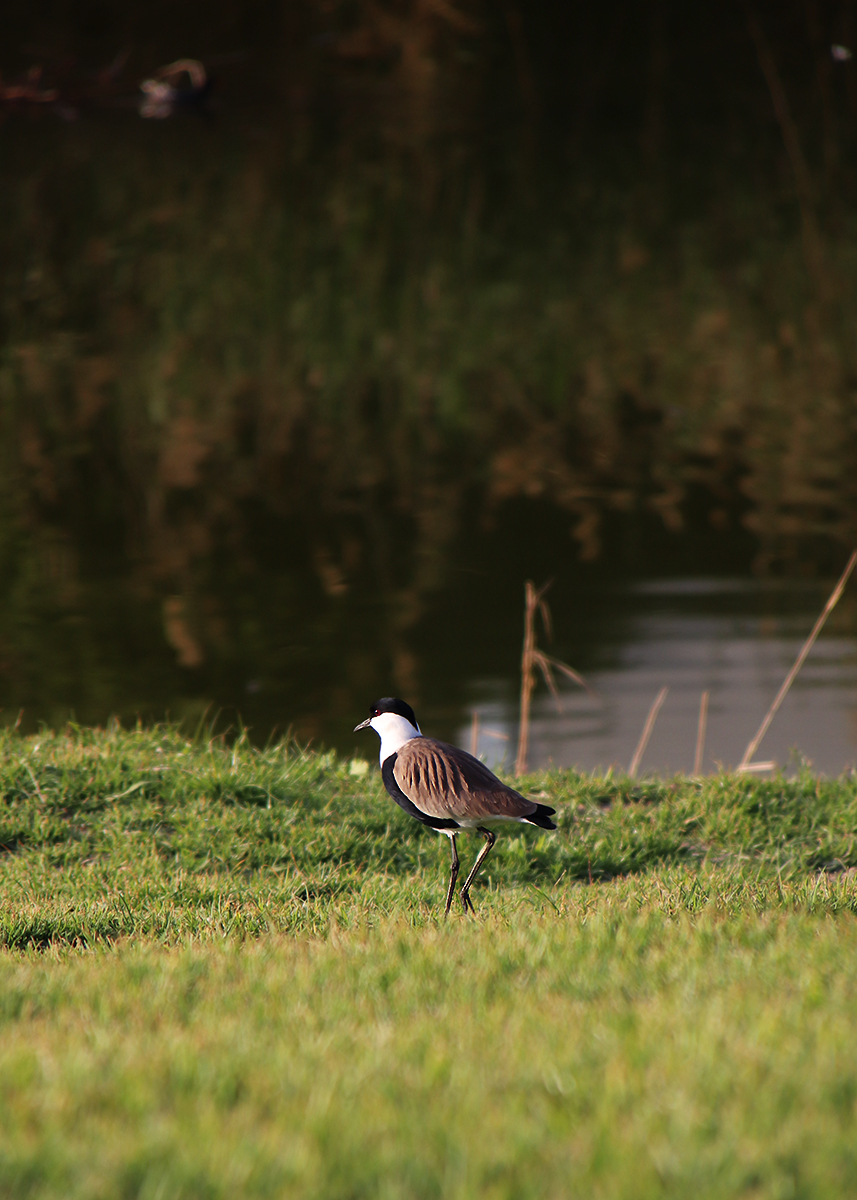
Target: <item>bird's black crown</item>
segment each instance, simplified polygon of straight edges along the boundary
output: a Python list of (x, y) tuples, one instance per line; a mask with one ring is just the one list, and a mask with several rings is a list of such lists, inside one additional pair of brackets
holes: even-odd
[(374, 703), (370, 710), (370, 716), (374, 717), (384, 713), (394, 713), (407, 719), (414, 727), (419, 728), (413, 709), (403, 700), (392, 697), (384, 697)]

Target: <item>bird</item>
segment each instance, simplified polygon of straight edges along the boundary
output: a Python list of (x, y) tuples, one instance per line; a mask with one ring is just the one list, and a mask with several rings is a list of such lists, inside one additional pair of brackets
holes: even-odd
[(423, 735), (411, 706), (400, 698), (384, 697), (371, 706), (369, 717), (355, 727), (354, 733), (370, 727), (380, 736), (380, 765), (385, 788), (394, 801), (413, 818), (449, 837), (451, 849), (451, 873), (447, 891), (444, 917), (449, 915), (460, 867), (455, 838), (461, 830), (477, 830), (486, 840), (459, 892), (464, 912), (476, 912), (469, 894), (472, 883), (496, 841), (496, 835), (489, 826), (498, 822), (509, 821), (530, 824), (546, 830), (557, 829), (551, 818), (557, 810), (528, 799), (501, 781), (478, 759), (462, 749)]
[(182, 108), (194, 107), (201, 111), (210, 96), (212, 81), (206, 72), (204, 65), (198, 59), (181, 59), (160, 68), (153, 77), (143, 80), (140, 85), (140, 90), (143, 94), (140, 100), (139, 114), (145, 118), (166, 119)]

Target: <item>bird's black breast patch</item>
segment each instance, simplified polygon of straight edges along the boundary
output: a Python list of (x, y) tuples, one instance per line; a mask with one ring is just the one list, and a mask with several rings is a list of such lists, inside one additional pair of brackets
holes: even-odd
[(394, 771), (398, 753), (393, 753), (386, 758), (382, 765), (382, 777), (385, 787), (389, 794), (404, 811), (422, 823), (436, 829), (461, 828), (456, 820), (449, 818), (435, 818), (424, 813), (405, 795), (395, 778)]

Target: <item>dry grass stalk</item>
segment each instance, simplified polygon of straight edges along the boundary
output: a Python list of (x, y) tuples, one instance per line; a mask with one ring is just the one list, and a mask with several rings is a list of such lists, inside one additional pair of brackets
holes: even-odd
[(699, 714), (697, 738), (693, 772), (694, 776), (699, 776), (702, 772), (703, 761), (706, 736), (709, 696), (709, 691), (703, 691), (701, 698)]
[(472, 714), (470, 737), (470, 752), (475, 758), (477, 755), (479, 732), (480, 721), (478, 711), (474, 710)]
[(773, 771), (777, 765), (774, 760), (766, 761), (751, 762), (740, 765), (737, 769), (737, 773), (763, 773)]
[(809, 653), (829, 615), (842, 595), (848, 580), (857, 562), (857, 551), (854, 550), (840, 578), (782, 685), (756, 734), (747, 747), (738, 768), (739, 772), (746, 771), (752, 767), (759, 769), (766, 769), (768, 764), (753, 764), (752, 759), (790, 687)]
[(538, 590), (529, 579), (525, 585), (525, 623), (523, 644), (519, 734), (515, 768), (515, 774), (520, 775), (526, 771), (530, 726), (530, 710), (532, 694), (536, 681), (535, 668), (539, 669), (549, 690), (556, 701), (558, 709), (562, 712), (560, 697), (553, 672), (557, 670), (593, 694), (583, 677), (566, 664), (539, 649), (536, 641), (535, 622), (536, 612), (540, 613), (545, 634), (549, 640), (552, 636), (552, 624), (550, 611), (543, 597), (553, 582), (549, 581)]
[(660, 690), (651, 706), (642, 732), (629, 768), (629, 777), (635, 778), (642, 758), (654, 727), (658, 714), (668, 693), (668, 687), (664, 686)]
[(531, 580), (525, 583), (525, 623), (522, 655), (519, 735), (515, 767), (515, 774), (520, 775), (526, 770), (529, 739), (531, 697), (535, 682), (533, 667), (535, 647), (535, 614), (538, 607), (543, 601), (543, 596), (550, 584), (545, 584), (538, 592)]

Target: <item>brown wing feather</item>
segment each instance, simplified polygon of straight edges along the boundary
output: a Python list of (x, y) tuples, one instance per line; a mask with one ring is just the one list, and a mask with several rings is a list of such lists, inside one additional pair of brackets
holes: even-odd
[(429, 738), (421, 737), (406, 742), (398, 752), (393, 774), (401, 790), (423, 813), (436, 818), (477, 818), (500, 817), (513, 818), (530, 816), (537, 810), (537, 805), (503, 783), (480, 761), (462, 749)]

